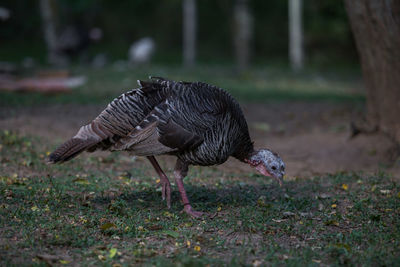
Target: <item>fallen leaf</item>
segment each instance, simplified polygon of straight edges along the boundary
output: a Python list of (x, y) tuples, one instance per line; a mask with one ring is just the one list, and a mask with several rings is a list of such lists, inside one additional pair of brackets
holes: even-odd
[(332, 204), (331, 206), (332, 208), (336, 208), (337, 206), (337, 204)]
[(300, 212), (300, 216), (303, 217), (311, 217), (314, 215), (310, 212)]
[(286, 221), (285, 219), (272, 219), (272, 221), (279, 223)]
[(343, 188), (346, 192), (348, 189), (348, 185), (346, 184), (342, 184), (342, 190)]
[(150, 230), (154, 231), (163, 229), (164, 228), (160, 225), (153, 225), (146, 227)]
[(338, 222), (334, 220), (330, 220), (323, 223), (328, 226), (334, 226), (338, 227), (339, 226), (339, 222)]
[(374, 192), (375, 191), (377, 186), (375, 185), (374, 184), (371, 188), (371, 192)]
[(199, 252), (201, 249), (201, 247), (199, 246), (195, 246), (194, 249), (195, 251)]
[(40, 209), (35, 205), (36, 206), (32, 206), (31, 209), (31, 210), (35, 212), (36, 211), (40, 211)]
[(318, 208), (319, 211), (322, 211), (324, 209), (324, 205), (321, 203), (319, 203)]
[(262, 265), (262, 261), (258, 260), (254, 260), (253, 263), (253, 267), (257, 267)]
[(81, 178), (77, 178), (72, 181), (78, 184), (85, 185), (89, 185), (90, 183), (87, 179)]
[(98, 255), (98, 259), (102, 261), (105, 261), (106, 259), (107, 258), (103, 255)]
[(114, 258), (117, 253), (117, 249), (115, 248), (111, 248), (109, 251), (109, 258)]
[(318, 196), (320, 199), (326, 199), (331, 197), (331, 196), (325, 193), (323, 193)]
[(100, 226), (100, 229), (104, 231), (107, 230), (111, 228), (115, 228), (117, 226), (113, 223), (109, 222), (106, 223)]

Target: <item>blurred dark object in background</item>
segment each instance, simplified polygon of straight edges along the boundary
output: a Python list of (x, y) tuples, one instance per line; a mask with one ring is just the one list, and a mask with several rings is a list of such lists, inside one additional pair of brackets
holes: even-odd
[[(70, 25), (65, 28), (61, 33), (58, 39), (58, 51), (69, 58), (73, 58), (73, 57), (82, 55), (87, 58), (87, 48), (93, 43), (100, 41), (103, 35), (101, 28), (93, 28), (89, 30), (85, 29), (85, 26), (76, 24), (77, 25)], [(86, 62), (89, 59), (85, 58), (80, 58)]]

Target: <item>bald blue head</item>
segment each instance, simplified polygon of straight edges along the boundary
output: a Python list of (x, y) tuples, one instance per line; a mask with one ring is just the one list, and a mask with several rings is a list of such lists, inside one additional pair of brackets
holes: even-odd
[(270, 176), (274, 178), (278, 181), (281, 186), (282, 184), (282, 179), (285, 173), (285, 164), (278, 154), (268, 149), (261, 149), (253, 152), (252, 155), (245, 161), (253, 167), (255, 167), (257, 171), (266, 176)]

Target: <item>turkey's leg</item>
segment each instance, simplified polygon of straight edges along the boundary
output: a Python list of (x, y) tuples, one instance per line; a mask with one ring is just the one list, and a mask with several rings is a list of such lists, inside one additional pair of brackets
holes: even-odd
[(156, 171), (160, 178), (160, 181), (162, 185), (162, 200), (165, 200), (166, 198), (167, 203), (167, 207), (170, 208), (171, 206), (171, 187), (170, 182), (168, 178), (162, 170), (155, 158), (154, 156), (147, 156), (148, 159)]
[(182, 201), (184, 205), (184, 212), (185, 212), (190, 215), (197, 218), (203, 215), (203, 214), (204, 213), (193, 210), (192, 206), (191, 206), (185, 190), (184, 187), (183, 183), (183, 179), (187, 174), (188, 169), (188, 165), (180, 160), (178, 158), (175, 168), (174, 172), (176, 184), (177, 184), (179, 191), (181, 195)]

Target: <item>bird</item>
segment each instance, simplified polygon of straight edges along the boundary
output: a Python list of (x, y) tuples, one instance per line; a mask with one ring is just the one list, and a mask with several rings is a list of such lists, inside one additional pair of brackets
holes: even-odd
[(55, 151), (50, 154), (47, 160), (48, 164), (62, 163), (75, 157), (83, 151), (92, 152), (97, 150), (120, 151), (128, 151), (131, 155), (147, 157), (159, 176), (162, 187), (162, 200), (166, 201), (167, 207), (171, 208), (171, 185), (168, 178), (159, 165), (155, 157), (159, 155), (171, 155), (177, 158), (174, 170), (175, 181), (181, 196), (184, 212), (193, 217), (202, 217), (204, 213), (193, 209), (184, 187), (183, 180), (186, 176), (190, 165), (205, 166), (219, 165), (225, 162), (229, 157), (233, 157), (244, 163), (248, 164), (263, 175), (273, 177), (282, 186), (282, 180), (285, 173), (285, 163), (278, 154), (267, 148), (255, 149), (249, 134), (248, 125), (238, 102), (224, 89), (202, 82), (195, 82), (175, 81), (159, 77), (150, 77), (146, 81), (138, 80), (138, 87), (127, 92), (114, 99), (94, 120), (80, 128), (75, 136), (59, 146)]

